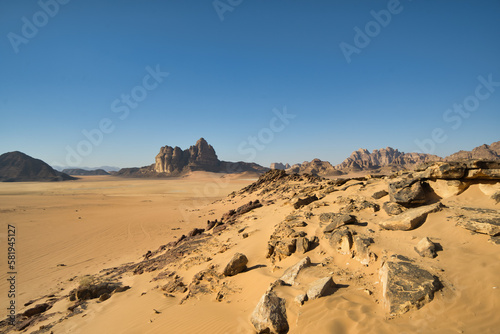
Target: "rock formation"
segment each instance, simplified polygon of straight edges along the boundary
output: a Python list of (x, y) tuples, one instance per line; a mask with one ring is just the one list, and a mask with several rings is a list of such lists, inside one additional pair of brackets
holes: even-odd
[(92, 175), (110, 175), (109, 173), (102, 169), (90, 170), (81, 169), (77, 168), (74, 168), (70, 169), (65, 169), (61, 172), (71, 175), (83, 176)]
[(277, 163), (271, 163), (270, 168), (272, 169), (276, 169), (285, 170), (291, 167), (290, 166), (288, 163), (284, 164), (280, 162), (275, 162)]
[(11, 152), (0, 155), (0, 181), (6, 182), (29, 181), (58, 181), (73, 180), (76, 179), (64, 173), (59, 172), (55, 170), (46, 163), (41, 160), (33, 158), (21, 152), (15, 151), (16, 152)]
[(327, 161), (323, 161), (319, 159), (314, 159), (310, 162), (305, 161), (301, 164), (296, 164), (287, 169), (287, 172), (291, 173), (304, 174), (308, 174), (326, 176), (338, 176), (344, 174), (335, 168)]

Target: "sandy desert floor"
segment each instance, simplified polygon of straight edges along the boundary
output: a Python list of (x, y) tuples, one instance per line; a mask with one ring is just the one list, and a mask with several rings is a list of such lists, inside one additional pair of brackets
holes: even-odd
[[(198, 175), (180, 179), (161, 180), (116, 178), (109, 176), (86, 176), (74, 181), (51, 183), (44, 182), (0, 183), (0, 244), (5, 245), (7, 236), (7, 224), (15, 225), (17, 230), (17, 304), (21, 305), (32, 299), (53, 291), (58, 282), (66, 282), (72, 277), (94, 273), (103, 268), (138, 260), (149, 249), (155, 249), (196, 226), (203, 225), (206, 221), (199, 218), (198, 209), (252, 182), (248, 179), (233, 179), (205, 173), (196, 173)], [(0, 313), (2, 319), (6, 314), (7, 279), (1, 279), (0, 284), (2, 305)], [(0, 268), (2, 276), (7, 272), (7, 264), (3, 258)]]
[[(356, 213), (359, 221), (367, 223), (351, 227), (360, 234), (371, 228), (376, 243), (370, 247), (380, 258), (367, 268), (347, 255), (340, 255), (323, 242), (307, 254), (315, 265), (303, 271), (299, 277), (300, 285), (305, 286), (319, 277), (330, 274), (340, 287), (333, 295), (308, 302), (302, 307), (292, 301), (304, 289), (291, 286), (277, 287), (277, 293), (287, 300), (287, 310), (290, 333), (498, 333), (500, 321), (496, 314), (500, 306), (500, 246), (489, 242), (487, 235), (473, 234), (455, 225), (453, 206), (468, 206), (497, 210), (500, 206), (482, 193), (476, 184), (461, 194), (441, 201), (448, 207), (439, 212), (430, 214), (422, 226), (412, 231), (381, 231), (376, 222), (388, 218), (386, 212), (365, 210)], [(60, 183), (32, 183), (0, 184), (1, 241), (5, 240), (7, 223), (16, 224), (18, 231), (18, 258), (19, 262), (18, 305), (48, 293), (66, 294), (77, 285), (79, 277), (128, 262), (138, 262), (148, 250), (154, 250), (196, 227), (204, 228), (208, 219), (220, 218), (225, 212), (263, 196), (256, 193), (232, 197), (225, 196), (249, 184), (255, 180), (201, 173), (183, 179), (169, 180), (120, 179), (111, 177), (85, 177), (76, 181)], [(247, 213), (234, 225), (218, 235), (182, 263), (171, 267), (188, 283), (195, 274), (211, 265), (223, 267), (236, 252), (244, 253), (249, 258), (248, 271), (224, 280), (231, 292), (219, 303), (212, 294), (201, 295), (180, 305), (181, 295), (166, 297), (154, 279), (158, 272), (135, 275), (125, 272), (121, 281), (132, 288), (103, 302), (90, 301), (81, 312), (53, 326), (53, 318), (29, 328), (28, 333), (42, 333), (41, 326), (51, 324), (50, 332), (58, 333), (255, 333), (250, 320), (250, 315), (264, 292), (289, 267), (305, 256), (297, 253), (273, 265), (265, 256), (267, 243), (277, 224), (290, 214), (314, 213), (304, 230), (309, 235), (321, 235), (323, 226), (317, 217), (324, 212), (336, 212), (342, 208), (338, 198), (354, 195), (369, 197), (375, 192), (387, 188), (387, 183), (381, 181), (352, 186), (344, 190), (334, 192), (303, 209), (295, 210), (286, 199), (268, 197), (275, 203)], [(381, 259), (392, 254), (407, 256), (439, 276), (444, 288), (436, 293), (434, 300), (421, 308), (396, 317), (389, 317), (382, 304), (382, 294), (378, 274)], [(419, 239), (429, 236), (443, 248), (435, 259), (417, 257), (413, 247)], [(49, 312), (64, 314), (71, 301), (61, 300)], [(195, 262), (201, 256), (211, 257), (209, 262)], [(0, 284), (2, 297), (7, 286), (3, 279)], [(386, 199), (374, 201), (381, 205)], [(243, 229), (249, 236), (242, 236)]]

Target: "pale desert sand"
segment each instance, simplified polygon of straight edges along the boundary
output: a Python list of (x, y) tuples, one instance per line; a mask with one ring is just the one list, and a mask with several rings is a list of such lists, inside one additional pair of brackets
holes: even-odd
[[(500, 246), (488, 242), (488, 236), (475, 234), (456, 226), (449, 208), (430, 214), (422, 226), (412, 231), (381, 231), (376, 222), (388, 217), (384, 211), (363, 210), (356, 214), (359, 221), (367, 223), (376, 241), (371, 247), (380, 259), (366, 267), (347, 255), (340, 255), (323, 242), (307, 254), (315, 265), (331, 257), (330, 271), (319, 265), (304, 269), (299, 278), (299, 286), (278, 287), (277, 292), (287, 300), (287, 315), (291, 333), (498, 333), (500, 319), (497, 315), (500, 304)], [(249, 184), (254, 180), (226, 177), (204, 173), (177, 180), (143, 180), (106, 177), (86, 177), (81, 180), (61, 183), (32, 183), (0, 184), (1, 224), (14, 223), (18, 228), (19, 289), (18, 304), (51, 293), (67, 294), (78, 285), (78, 277), (127, 262), (138, 262), (147, 250), (153, 250), (196, 227), (204, 228), (208, 219), (220, 218), (224, 213), (259, 197), (256, 193), (244, 197), (224, 198), (231, 192)], [(135, 275), (125, 273), (121, 283), (131, 286), (130, 290), (115, 295), (101, 303), (90, 301), (82, 312), (54, 325), (50, 331), (58, 333), (255, 333), (249, 318), (258, 301), (271, 283), (281, 276), (285, 269), (306, 256), (295, 254), (273, 265), (265, 256), (267, 243), (277, 223), (296, 210), (285, 200), (276, 199), (276, 203), (248, 212), (199, 252), (212, 258), (211, 262), (173, 268), (188, 285), (194, 274), (213, 264), (223, 268), (236, 251), (248, 256), (250, 270), (224, 280), (233, 291), (219, 303), (213, 294), (201, 295), (180, 304), (181, 296), (165, 297), (158, 281), (152, 281), (158, 272)], [(396, 317), (390, 317), (384, 307), (378, 273), (382, 256), (392, 254), (405, 255), (439, 276), (444, 288), (435, 294), (434, 300), (423, 307)], [(319, 213), (339, 211), (338, 197), (356, 194), (368, 197), (387, 186), (383, 181), (364, 186), (353, 186), (344, 191), (336, 191), (303, 210), (315, 213), (304, 230), (310, 235), (322, 235)], [(292, 301), (295, 296), (304, 292), (304, 285), (330, 273), (332, 267), (343, 274), (333, 273), (333, 279), (341, 287), (331, 295), (299, 306)], [(472, 206), (499, 210), (500, 206), (480, 191), (478, 185), (473, 185), (463, 193), (442, 201), (445, 205)], [(422, 237), (429, 237), (444, 248), (435, 259), (418, 257), (413, 248)], [(56, 303), (49, 313), (65, 313), (71, 302), (65, 299)], [(30, 328), (29, 333), (55, 321), (56, 316)], [(245, 238), (237, 231), (244, 227), (249, 236)], [(0, 287), (3, 295), (6, 285), (2, 279)], [(386, 199), (372, 200), (381, 205)], [(224, 244), (228, 250), (219, 252)], [(353, 226), (361, 231), (365, 226)], [(4, 227), (0, 238), (5, 239)]]

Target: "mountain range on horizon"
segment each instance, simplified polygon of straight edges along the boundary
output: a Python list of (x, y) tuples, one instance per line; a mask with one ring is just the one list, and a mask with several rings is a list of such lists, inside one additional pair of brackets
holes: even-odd
[[(272, 163), (270, 168), (264, 167), (255, 163), (222, 161), (218, 159), (215, 149), (203, 138), (199, 138), (196, 144), (184, 150), (178, 147), (162, 146), (155, 158), (155, 162), (148, 166), (132, 168), (123, 168), (118, 171), (112, 171), (111, 175), (129, 177), (165, 177), (186, 175), (191, 172), (202, 171), (220, 173), (240, 173), (247, 172), (261, 175), (270, 169), (283, 169), (288, 172), (301, 174), (305, 173), (322, 176), (338, 176), (354, 172), (389, 173), (405, 169), (412, 169), (421, 163), (477, 159), (488, 160), (500, 160), (500, 141), (489, 144), (484, 144), (469, 151), (462, 150), (443, 158), (436, 155), (421, 153), (406, 153), (390, 147), (375, 150), (371, 152), (366, 149), (359, 149), (355, 151), (341, 163), (334, 166), (330, 162), (317, 159), (293, 165), (278, 163)], [(90, 171), (80, 168), (66, 169), (62, 172), (56, 170), (41, 160), (33, 158), (21, 152), (16, 151), (0, 155), (0, 181), (60, 181), (76, 179), (68, 175), (104, 175), (109, 174), (104, 170), (100, 169)]]

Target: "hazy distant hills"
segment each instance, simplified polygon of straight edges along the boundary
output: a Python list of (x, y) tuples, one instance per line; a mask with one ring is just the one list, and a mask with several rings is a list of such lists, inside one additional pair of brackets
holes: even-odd
[(73, 168), (75, 169), (65, 169), (61, 172), (68, 174), (69, 175), (81, 176), (98, 175), (110, 175), (110, 173), (109, 173), (103, 169), (89, 170), (77, 168)]
[(310, 162), (305, 162), (301, 164), (295, 164), (288, 168), (283, 168), (289, 164), (275, 163), (270, 165), (277, 169), (285, 169), (290, 172), (299, 173), (307, 173), (325, 176), (339, 175), (351, 172), (376, 172), (389, 173), (404, 169), (411, 169), (422, 163), (438, 161), (450, 161), (475, 159), (492, 160), (500, 160), (500, 141), (487, 145), (485, 144), (477, 147), (470, 151), (460, 151), (444, 158), (434, 155), (422, 153), (405, 153), (390, 147), (383, 149), (374, 150), (371, 152), (365, 149), (359, 149), (354, 152), (340, 164), (333, 166), (328, 162), (315, 159)]
[(64, 173), (55, 170), (50, 166), (41, 160), (33, 158), (21, 152), (16, 151), (7, 153), (0, 155), (0, 181), (6, 182), (29, 181), (58, 181), (73, 180), (74, 178)]
[(53, 168), (58, 171), (63, 171), (63, 173), (65, 169), (70, 170), (83, 170), (90, 171), (99, 170), (103, 170), (109, 173), (110, 172), (115, 172), (120, 170), (120, 167), (112, 166), (104, 166), (92, 167), (72, 166), (64, 166), (52, 165), (52, 169)]

